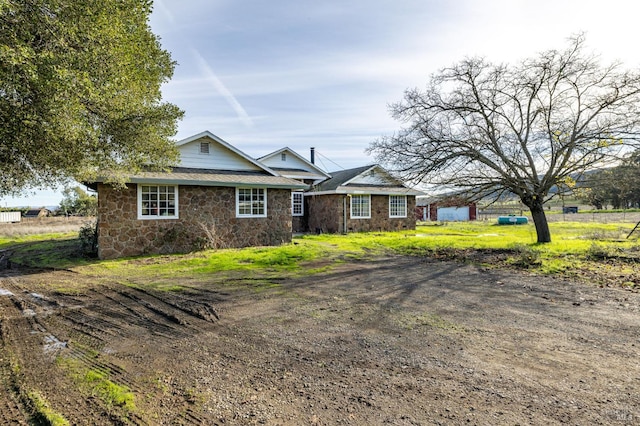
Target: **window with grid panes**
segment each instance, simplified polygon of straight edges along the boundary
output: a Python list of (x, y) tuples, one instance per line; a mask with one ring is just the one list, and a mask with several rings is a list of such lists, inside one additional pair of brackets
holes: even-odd
[(266, 199), (266, 188), (237, 188), (236, 193), (236, 209), (237, 217), (266, 217), (267, 206)]
[(294, 192), (296, 191), (292, 192), (292, 215), (295, 216), (303, 216), (304, 214), (304, 197), (303, 192)]
[(173, 185), (148, 185), (140, 184), (138, 187), (138, 217), (141, 219), (172, 219), (178, 217), (178, 187)]
[(407, 200), (406, 196), (402, 195), (390, 195), (389, 198), (389, 216), (392, 218), (402, 218), (407, 217)]
[(361, 195), (352, 195), (351, 198), (350, 208), (351, 218), (371, 218), (371, 200), (370, 195)]

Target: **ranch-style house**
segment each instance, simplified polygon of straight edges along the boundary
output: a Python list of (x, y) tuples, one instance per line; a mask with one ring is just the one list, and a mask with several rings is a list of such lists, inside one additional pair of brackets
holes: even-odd
[(259, 159), (254, 159), (212, 133), (206, 131), (177, 142), (180, 155), (180, 162), (168, 172), (146, 172), (129, 176), (124, 189), (114, 188), (101, 178), (89, 186), (98, 191), (98, 257), (105, 259), (150, 254), (184, 252), (204, 247), (219, 248), (278, 245), (291, 242), (293, 232), (346, 232), (415, 229), (415, 198), (420, 192), (407, 187), (379, 166), (373, 165), (328, 174), (315, 165), (313, 158), (309, 161), (287, 147)]

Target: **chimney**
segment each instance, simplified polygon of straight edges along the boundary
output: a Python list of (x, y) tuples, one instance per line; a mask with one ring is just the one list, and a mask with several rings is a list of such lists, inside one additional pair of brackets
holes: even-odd
[(310, 162), (313, 164), (315, 164), (315, 149), (316, 148), (312, 147), (310, 149)]

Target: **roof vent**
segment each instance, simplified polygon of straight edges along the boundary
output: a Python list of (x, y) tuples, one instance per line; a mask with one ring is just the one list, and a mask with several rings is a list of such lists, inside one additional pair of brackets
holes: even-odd
[(210, 152), (210, 144), (207, 142), (201, 142), (200, 145), (200, 153), (203, 154), (209, 154)]

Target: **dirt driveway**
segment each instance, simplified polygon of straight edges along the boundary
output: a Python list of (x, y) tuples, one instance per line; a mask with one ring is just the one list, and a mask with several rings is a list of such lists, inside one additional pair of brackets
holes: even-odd
[[(448, 262), (438, 262), (408, 257), (389, 257), (343, 264), (329, 273), (298, 279), (271, 280), (269, 285), (253, 285), (248, 280), (211, 277), (207, 282), (179, 283), (190, 290), (179, 292), (157, 292), (114, 283), (102, 284), (69, 272), (4, 271), (0, 281), (0, 314), (2, 338), (0, 350), (0, 424), (29, 424), (34, 392), (72, 424), (140, 424), (301, 425), (305, 424), (404, 425), (471, 424), (483, 425), (636, 424), (640, 422), (640, 293), (574, 284), (551, 279)], [(131, 392), (132, 403), (112, 402), (90, 378), (89, 371), (98, 371), (112, 383)], [(68, 291), (51, 292), (50, 283), (67, 283)]]

